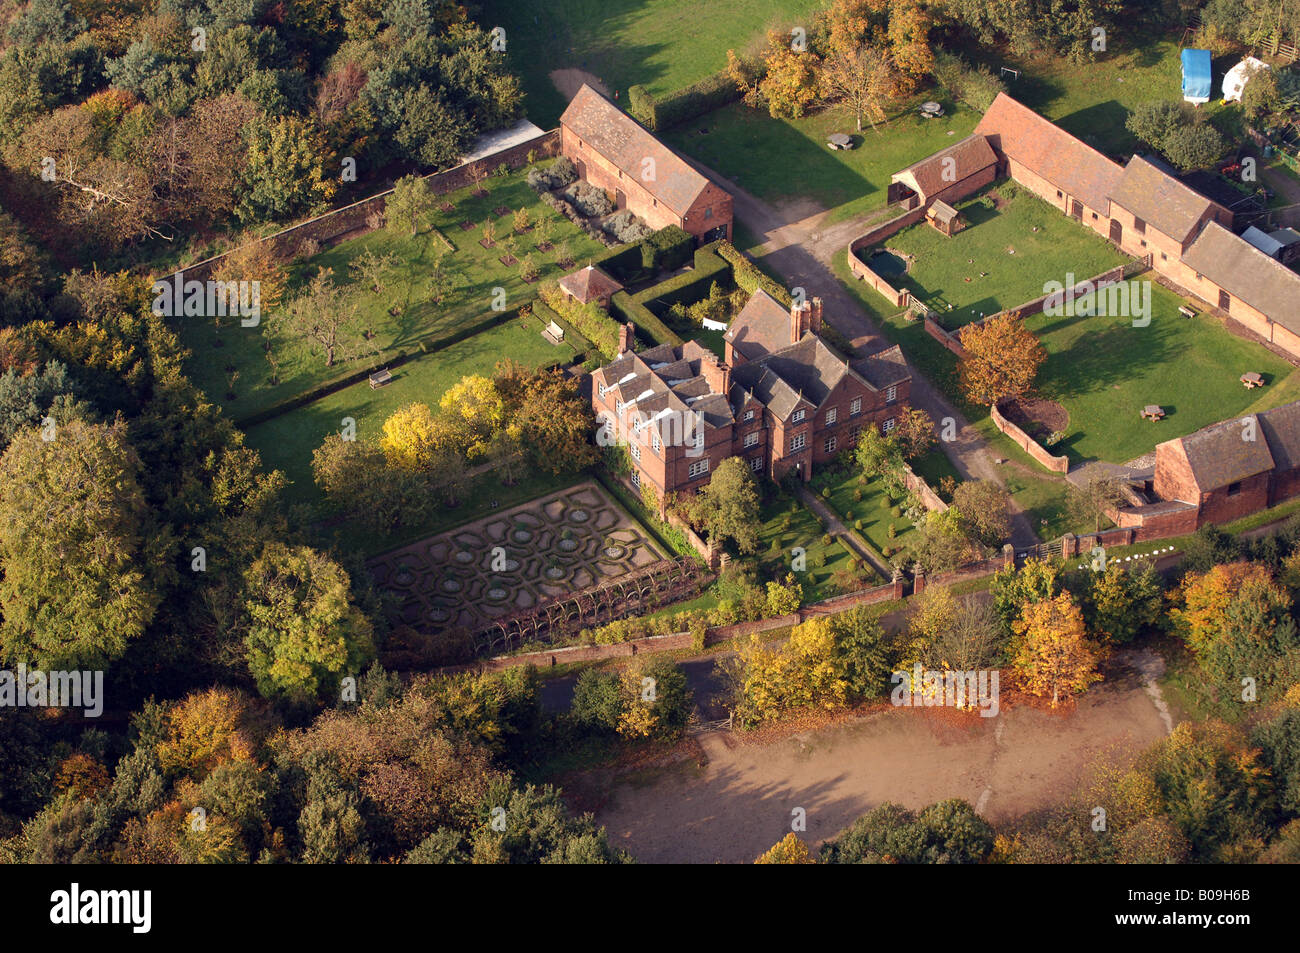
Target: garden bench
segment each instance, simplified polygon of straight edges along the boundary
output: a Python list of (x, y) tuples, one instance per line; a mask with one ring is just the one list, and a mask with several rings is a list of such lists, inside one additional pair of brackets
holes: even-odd
[(557, 345), (564, 339), (564, 331), (555, 321), (551, 321), (541, 334), (551, 343)]
[(369, 384), (372, 390), (384, 385), (392, 380), (392, 376), (389, 370), (386, 368), (381, 371), (372, 372), (368, 376)]
[(1191, 308), (1185, 305), (1179, 307), (1178, 312), (1184, 317), (1190, 319), (1196, 316), (1196, 312)]

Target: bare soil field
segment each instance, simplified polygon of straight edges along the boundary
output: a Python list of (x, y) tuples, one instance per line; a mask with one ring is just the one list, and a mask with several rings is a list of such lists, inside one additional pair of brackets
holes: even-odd
[(1135, 670), (1120, 666), (1074, 706), (1054, 712), (1024, 704), (1004, 704), (999, 717), (985, 718), (946, 709), (883, 708), (828, 728), (748, 744), (744, 735), (716, 732), (699, 736), (702, 757), (615, 780), (590, 781), (608, 786), (601, 792), (583, 791), (583, 799), (609, 831), (611, 842), (630, 851), (639, 861), (657, 863), (748, 863), (791, 830), (792, 811), (803, 808), (808, 825), (801, 835), (813, 848), (883, 801), (892, 801), (913, 809), (947, 798), (965, 798), (995, 825), (1068, 798), (1098, 760), (1125, 761), (1166, 734), (1166, 726)]

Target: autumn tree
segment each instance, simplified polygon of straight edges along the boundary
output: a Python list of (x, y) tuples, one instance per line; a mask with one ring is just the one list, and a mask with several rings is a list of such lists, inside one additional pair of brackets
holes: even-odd
[(392, 465), (410, 470), (426, 470), (439, 452), (450, 446), (451, 433), (445, 425), (440, 425), (426, 404), (416, 402), (399, 409), (387, 418), (383, 424), (380, 445), (388, 462)]
[(444, 392), (439, 402), (441, 414), (452, 434), (452, 444), (461, 455), (471, 460), (483, 457), (487, 452), (493, 436), (504, 427), (506, 410), (505, 403), (492, 380), (481, 375), (466, 375)]
[(990, 590), (993, 598), (993, 604), (1009, 636), (1012, 631), (1026, 604), (1054, 598), (1061, 590), (1058, 565), (1050, 561), (1029, 558), (1022, 565), (1007, 567), (995, 573)]
[(216, 282), (243, 281), (257, 284), (259, 305), (263, 309), (277, 309), (283, 302), (288, 280), (283, 263), (276, 255), (272, 242), (260, 240), (251, 233), (245, 233), (236, 239), (236, 246), (223, 256), (215, 266), (212, 277)]
[(858, 132), (862, 132), (862, 120), (865, 115), (874, 130), (878, 123), (886, 120), (888, 107), (899, 97), (901, 78), (889, 53), (865, 46), (857, 48), (832, 52), (821, 70), (820, 81), (826, 98), (842, 102), (852, 110)]
[(966, 353), (960, 364), (961, 380), (966, 397), (973, 403), (991, 406), (1004, 399), (1021, 397), (1030, 392), (1040, 366), (1047, 358), (1046, 350), (1016, 312), (1006, 312), (979, 323), (966, 325), (960, 332), (961, 345)]
[(390, 465), (382, 447), (375, 443), (359, 440), (345, 440), (338, 434), (332, 434), (313, 452), (312, 467), (315, 483), (340, 511), (378, 531), (387, 531), (399, 526), (419, 525), (429, 514), (431, 507), (427, 482), (415, 468)]
[(927, 412), (919, 408), (909, 407), (896, 417), (896, 425), (890, 436), (895, 442), (904, 459), (913, 461), (925, 455), (935, 444), (937, 439), (933, 420)]
[(1151, 562), (1129, 567), (1110, 560), (1103, 571), (1084, 571), (1085, 589), (1081, 600), (1088, 631), (1104, 644), (1119, 645), (1130, 643), (1140, 634), (1156, 626), (1164, 612), (1164, 598), (1159, 576)]
[(728, 457), (714, 471), (710, 482), (684, 504), (692, 523), (705, 531), (710, 540), (720, 544), (730, 539), (734, 541), (741, 553), (757, 552), (760, 502), (757, 484), (747, 463), (741, 457)]
[(261, 693), (268, 698), (282, 698), (298, 704), (333, 696), (345, 675), (357, 675), (374, 654), (371, 624), (352, 602), (349, 575), (331, 559), (308, 547), (293, 547), (271, 542), (245, 574), (248, 665)]
[(557, 475), (582, 469), (597, 459), (597, 451), (591, 440), (595, 425), (589, 402), (580, 398), (576, 380), (557, 369), (519, 373), (511, 383), (505, 384), (512, 389), (508, 394), (503, 389), (503, 371), (499, 368), (494, 380), (506, 403), (506, 415), (519, 429), (519, 442), (535, 468)]
[(883, 434), (874, 425), (863, 428), (854, 450), (854, 460), (865, 476), (874, 478), (898, 471), (903, 463), (903, 455), (897, 438), (893, 433)]
[(1011, 535), (1012, 498), (1005, 488), (991, 481), (976, 480), (959, 483), (953, 495), (952, 506), (957, 510), (959, 522), (968, 534), (983, 545), (991, 547), (999, 545)]
[(817, 863), (816, 859), (812, 856), (806, 843), (793, 833), (788, 833), (784, 838), (757, 858), (754, 863), (759, 865), (780, 864), (813, 864)]
[(247, 165), (244, 171), (245, 191), (238, 204), (237, 213), (243, 221), (257, 221), (268, 218), (283, 219), (317, 211), (324, 207), (336, 192), (337, 184), (325, 171), (327, 165), (332, 165), (319, 130), (313, 122), (292, 116), (275, 119), (264, 117), (255, 119), (244, 129), (247, 146)]
[(1102, 677), (1096, 672), (1097, 652), (1087, 640), (1082, 613), (1067, 593), (1060, 593), (1053, 598), (1025, 603), (1014, 628), (1019, 639), (1012, 665), (1029, 694), (1051, 698), (1051, 707), (1057, 707), (1062, 697), (1080, 693)]
[(127, 440), (125, 424), (100, 425), (76, 419), (19, 432), (0, 459), (0, 555), (5, 569), (0, 585), (0, 642), (5, 658), (52, 670), (102, 666), (121, 657), (153, 620), (159, 600), (150, 563), (159, 555), (151, 551), (147, 504), (140, 485), (141, 463)]
[(685, 672), (671, 660), (660, 657), (649, 656), (642, 664), (630, 666), (621, 675), (621, 689), (625, 701), (618, 719), (617, 732), (624, 737), (676, 741), (684, 732), (694, 707), (692, 694), (689, 690)]

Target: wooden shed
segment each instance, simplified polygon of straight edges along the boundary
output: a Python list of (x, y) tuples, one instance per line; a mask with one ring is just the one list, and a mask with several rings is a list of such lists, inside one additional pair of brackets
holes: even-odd
[(927, 220), (937, 229), (949, 237), (964, 227), (964, 223), (961, 219), (960, 213), (952, 206), (941, 200), (937, 200), (931, 205), (926, 214)]

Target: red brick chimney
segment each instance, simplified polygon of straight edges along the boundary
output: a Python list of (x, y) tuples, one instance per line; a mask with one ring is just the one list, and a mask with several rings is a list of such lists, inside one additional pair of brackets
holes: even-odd
[(632, 349), (635, 338), (635, 326), (631, 321), (620, 327), (617, 354), (620, 356)]
[(811, 304), (806, 300), (800, 303), (791, 304), (791, 343), (797, 343), (809, 328), (811, 311)]
[(730, 367), (725, 363), (719, 362), (716, 356), (711, 355), (701, 360), (701, 373), (710, 387), (710, 392), (725, 395), (729, 393), (730, 379)]
[(810, 329), (814, 334), (820, 334), (822, 325), (823, 307), (822, 299), (815, 297), (811, 299), (812, 306), (811, 310)]

